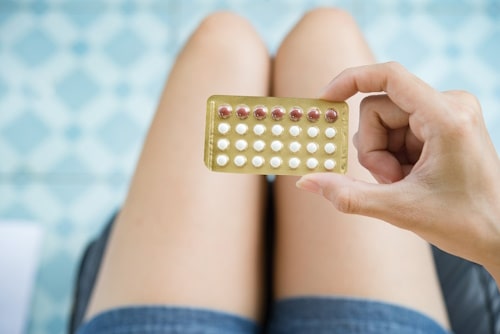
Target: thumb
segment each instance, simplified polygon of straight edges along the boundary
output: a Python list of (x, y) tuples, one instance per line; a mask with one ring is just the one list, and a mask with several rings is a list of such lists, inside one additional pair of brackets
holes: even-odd
[(397, 222), (402, 220), (405, 210), (405, 197), (397, 183), (389, 184), (374, 184), (354, 179), (348, 176), (336, 174), (324, 173), (316, 173), (303, 176), (296, 184), (298, 188), (321, 195), (329, 201), (340, 211), (346, 213), (363, 215), (381, 219), (391, 222)]

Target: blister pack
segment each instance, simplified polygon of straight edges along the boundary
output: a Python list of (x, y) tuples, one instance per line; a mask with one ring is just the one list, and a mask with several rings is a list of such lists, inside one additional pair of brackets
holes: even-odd
[(348, 105), (344, 102), (334, 102), (317, 99), (214, 95), (208, 99), (207, 104), (204, 162), (210, 170), (221, 172), (275, 175), (302, 175), (315, 172), (328, 172), (345, 173), (347, 169), (348, 145)]

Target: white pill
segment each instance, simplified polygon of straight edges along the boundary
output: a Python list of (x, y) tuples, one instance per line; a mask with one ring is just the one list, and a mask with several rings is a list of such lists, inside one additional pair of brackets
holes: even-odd
[(241, 123), (236, 126), (235, 130), (238, 134), (242, 135), (246, 133), (248, 129), (248, 126), (245, 124)]
[(273, 135), (278, 136), (279, 136), (283, 133), (284, 129), (283, 126), (277, 124), (273, 126), (271, 130)]
[(228, 163), (229, 159), (229, 157), (227, 155), (223, 154), (217, 156), (216, 161), (217, 165), (221, 166), (221, 167), (226, 165)]
[(218, 126), (218, 130), (220, 134), (224, 134), (223, 135), (228, 133), (230, 129), (230, 125), (227, 123), (220, 123)]
[(335, 128), (330, 127), (326, 129), (325, 128), (325, 133), (326, 137), (330, 139), (334, 137), (335, 137), (336, 133), (336, 132)]
[(265, 148), (265, 142), (262, 140), (258, 140), (254, 142), (253, 147), (255, 151), (260, 152)]
[(331, 154), (335, 152), (336, 148), (336, 145), (332, 143), (327, 143), (326, 145), (325, 143), (324, 149), (327, 154)]
[(319, 134), (319, 130), (318, 127), (309, 127), (307, 131), (308, 136), (312, 138), (314, 138)]
[(266, 129), (264, 125), (260, 124), (256, 124), (258, 125), (255, 125), (253, 130), (255, 134), (259, 136), (263, 134), (264, 133)]
[(328, 159), (324, 161), (324, 165), (325, 169), (330, 170), (334, 169), (334, 168), (336, 164), (335, 160), (331, 159)]
[(236, 149), (240, 151), (244, 151), (248, 146), (248, 144), (246, 140), (240, 139), (241, 140), (237, 140), (235, 144)]
[(227, 149), (229, 147), (230, 143), (228, 139), (224, 138), (218, 140), (217, 145), (218, 148), (223, 151)]
[(315, 153), (318, 149), (318, 144), (313, 142), (312, 142), (307, 144), (306, 149), (310, 154)]
[(271, 149), (275, 152), (279, 152), (283, 147), (283, 143), (280, 141), (276, 140), (271, 143)]
[(296, 157), (294, 157), (289, 160), (289, 167), (293, 169), (299, 168), (298, 167), (300, 164), (300, 159)]
[(299, 151), (301, 147), (301, 144), (300, 143), (295, 141), (295, 142), (290, 143), (289, 148), (291, 152), (295, 153)]
[(247, 160), (245, 156), (241, 155), (237, 155), (234, 159), (234, 164), (239, 167), (241, 167), (245, 165)]
[(272, 157), (270, 160), (270, 164), (273, 168), (277, 168), (281, 166), (282, 161), (281, 158), (277, 157)]
[(309, 158), (306, 163), (307, 167), (310, 169), (315, 169), (318, 165), (318, 160), (314, 158)]
[(290, 127), (289, 132), (291, 136), (296, 137), (300, 134), (301, 130), (301, 128), (299, 126), (295, 125)]
[(264, 163), (264, 158), (260, 156), (256, 156), (252, 158), (252, 164), (253, 166), (258, 168), (262, 166)]

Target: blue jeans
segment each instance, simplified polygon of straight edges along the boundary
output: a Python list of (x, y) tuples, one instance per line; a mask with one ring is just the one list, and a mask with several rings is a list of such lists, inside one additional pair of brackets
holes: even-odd
[(275, 303), (267, 327), (263, 328), (251, 321), (231, 314), (204, 309), (158, 306), (129, 307), (116, 309), (100, 314), (79, 329), (78, 334), (131, 334), (135, 333), (160, 334), (252, 334), (256, 333), (285, 334), (321, 333), (344, 334), (358, 333), (369, 334), (443, 334), (448, 333), (431, 319), (420, 313), (398, 306), (372, 301), (337, 298), (304, 297), (284, 300)]
[[(289, 299), (271, 303), (268, 320), (263, 327), (249, 320), (230, 314), (205, 309), (158, 306), (142, 306), (121, 308), (102, 313), (82, 326), (82, 321), (96, 278), (114, 217), (100, 236), (88, 246), (81, 262), (76, 285), (69, 331), (77, 334), (96, 333), (119, 334), (136, 333), (264, 333), (346, 333), (409, 333), (447, 333), (431, 319), (415, 311), (394, 305), (372, 301), (356, 299), (307, 297)], [(434, 249), (434, 257), (453, 332), (457, 334), (500, 334), (500, 294), (493, 279), (482, 267), (438, 250)]]

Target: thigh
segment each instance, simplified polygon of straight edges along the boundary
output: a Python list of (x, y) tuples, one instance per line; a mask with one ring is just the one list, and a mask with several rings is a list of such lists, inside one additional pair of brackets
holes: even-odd
[(257, 176), (220, 174), (209, 172), (203, 164), (204, 127), (207, 98), (213, 94), (233, 94), (266, 95), (268, 91), (270, 61), (265, 46), (249, 23), (237, 16), (229, 13), (216, 13), (205, 19), (191, 37), (177, 59), (170, 74), (148, 134), (124, 205), (113, 228), (87, 314), (88, 318), (102, 311), (121, 306), (141, 304), (167, 304), (210, 308), (231, 312), (254, 319), (258, 318), (260, 309), (261, 261), (260, 239), (263, 180)]
[[(308, 295), (333, 295), (374, 299), (402, 305), (416, 309), (436, 319), (444, 326), (448, 323), (429, 247), (426, 243), (410, 233), (369, 218), (339, 213), (326, 201), (314, 195), (296, 190), (296, 178), (278, 176), (276, 188), (277, 221), (276, 273), (275, 286), (277, 299)], [(321, 9), (308, 13), (291, 32), (280, 47), (275, 62), (273, 91), (280, 96), (318, 97), (325, 85), (344, 68), (374, 62), (373, 57), (358, 27), (348, 14), (330, 9)], [(349, 145), (349, 174), (359, 179), (374, 181), (367, 171), (358, 164), (355, 148)], [(360, 95), (348, 101), (350, 108), (350, 138), (357, 129)]]

